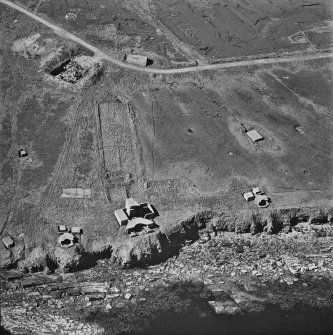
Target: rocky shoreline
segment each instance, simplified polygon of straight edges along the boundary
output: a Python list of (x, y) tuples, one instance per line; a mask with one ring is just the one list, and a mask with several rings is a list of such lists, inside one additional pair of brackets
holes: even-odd
[(20, 326), (40, 334), (42, 329), (53, 332), (61, 330), (62, 334), (94, 334), (103, 333), (103, 329), (98, 324), (88, 323), (84, 316), (98, 309), (106, 313), (139, 304), (143, 309), (148, 302), (146, 296), (158, 288), (168, 289), (178, 283), (201, 283), (210, 293), (208, 304), (217, 315), (236, 315), (246, 313), (264, 311), (266, 304), (275, 304), (287, 309), (297, 304), (302, 304), (320, 308), (329, 308), (333, 306), (333, 271), (331, 235), (318, 237), (316, 231), (309, 228), (310, 223), (304, 223), (291, 232), (274, 235), (263, 233), (254, 235), (250, 233), (220, 232), (211, 230), (207, 227), (199, 232), (197, 241), (193, 242), (188, 240), (178, 253), (159, 265), (124, 270), (118, 267), (113, 260), (98, 260), (97, 265), (93, 268), (72, 273), (57, 273), (53, 275), (27, 273), (21, 278), (11, 280), (4, 284), (7, 288), (2, 291), (2, 316), (6, 327), (15, 333), (17, 327), (17, 319), (21, 320)]
[[(178, 285), (200, 285), (204, 288), (207, 307), (217, 315), (238, 315), (263, 311), (269, 305), (276, 305), (287, 310), (298, 304), (325, 309), (333, 307), (333, 255), (332, 251), (333, 221), (332, 210), (322, 209), (294, 209), (294, 210), (256, 214), (244, 212), (231, 215), (226, 213), (202, 212), (191, 217), (170, 229), (132, 239), (124, 239), (120, 229), (118, 241), (113, 245), (111, 257), (107, 259), (95, 259), (95, 267), (77, 269), (77, 265), (86, 259), (79, 247), (72, 251), (74, 258), (57, 256), (63, 262), (54, 267), (53, 274), (40, 249), (33, 252), (40, 265), (31, 266), (29, 273), (17, 269), (1, 270), (2, 282), (2, 323), (15, 334), (24, 334), (24, 330), (38, 334), (61, 331), (62, 334), (103, 334), (103, 327), (98, 322), (88, 322), (90, 314), (96, 311), (110, 313), (131, 307), (144, 309), (149, 305), (155, 305), (153, 298), (156, 290), (166, 290), (166, 296)], [(25, 264), (33, 264), (31, 254)]]
[(160, 231), (130, 239), (121, 227), (117, 235), (112, 242), (100, 246), (101, 251), (97, 253), (85, 249), (83, 245), (79, 244), (72, 248), (64, 249), (58, 246), (38, 247), (31, 250), (26, 250), (25, 245), (24, 234), (20, 235), (15, 241), (15, 246), (9, 250), (0, 242), (0, 269), (15, 268), (28, 272), (45, 271), (52, 271), (56, 269), (61, 272), (70, 272), (79, 270), (98, 259), (111, 257), (112, 261), (123, 267), (145, 266), (162, 262), (176, 254), (186, 243), (193, 242), (199, 239), (204, 240), (209, 240), (211, 235), (215, 235), (218, 232), (233, 232), (239, 234), (247, 233), (256, 234), (266, 233), (273, 236), (279, 233), (288, 233), (296, 231), (310, 232), (318, 237), (333, 236), (332, 228), (333, 224), (333, 208), (293, 208), (289, 209), (272, 210), (264, 210), (260, 212), (244, 211), (225, 213), (206, 211), (200, 212), (175, 224), (171, 225), (167, 222), (162, 225)]

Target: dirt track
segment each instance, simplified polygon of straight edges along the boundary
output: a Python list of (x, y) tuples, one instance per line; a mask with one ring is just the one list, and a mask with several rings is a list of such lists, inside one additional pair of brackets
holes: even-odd
[(269, 58), (250, 60), (237, 61), (219, 64), (204, 65), (193, 67), (189, 67), (177, 69), (165, 69), (143, 68), (125, 63), (109, 55), (78, 37), (33, 13), (7, 0), (0, 0), (1, 3), (21, 12), (29, 16), (35, 20), (49, 27), (57, 34), (63, 37), (71, 40), (94, 52), (95, 56), (108, 61), (120, 67), (138, 71), (150, 73), (169, 74), (183, 73), (208, 70), (212, 70), (240, 66), (245, 66), (261, 64), (271, 64), (291, 62), (333, 57), (333, 53), (327, 53), (311, 55), (301, 55), (287, 57)]

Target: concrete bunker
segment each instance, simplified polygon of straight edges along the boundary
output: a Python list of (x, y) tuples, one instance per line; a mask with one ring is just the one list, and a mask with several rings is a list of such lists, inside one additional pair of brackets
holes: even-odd
[(267, 195), (263, 194), (258, 194), (257, 196), (256, 194), (255, 200), (254, 200), (258, 207), (263, 208), (264, 208), (268, 207), (271, 201), (269, 197)]
[(58, 239), (58, 244), (59, 242), (60, 246), (67, 248), (73, 246), (74, 246), (75, 240), (75, 236), (72, 234), (68, 232), (66, 232), (61, 235), (60, 235)]
[(269, 206), (271, 202), (271, 200), (259, 187), (255, 187), (250, 191), (243, 193), (243, 195), (244, 199), (248, 202), (254, 200), (254, 203), (260, 208), (265, 208)]
[(159, 226), (154, 222), (154, 218), (159, 215), (158, 214), (154, 207), (150, 203), (146, 202), (140, 204), (132, 198), (126, 199), (126, 204), (125, 208), (115, 210), (114, 214), (120, 226), (126, 225), (125, 229), (126, 233), (131, 234), (131, 237), (141, 233), (148, 233), (155, 228)]

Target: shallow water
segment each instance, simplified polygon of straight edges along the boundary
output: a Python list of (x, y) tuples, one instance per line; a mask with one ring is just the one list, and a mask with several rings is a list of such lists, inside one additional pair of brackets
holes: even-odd
[[(320, 335), (333, 334), (333, 309), (329, 310), (320, 310), (303, 306), (297, 306), (286, 312), (275, 306), (270, 306), (263, 312), (237, 316), (221, 316), (211, 315), (202, 318), (188, 314), (184, 315), (174, 316), (173, 322), (167, 317), (160, 320), (160, 324), (156, 323), (152, 328), (144, 332), (144, 334), (186, 334), (197, 335), (201, 334), (218, 335), (262, 334), (269, 335), (288, 334), (313, 335), (317, 334)], [(164, 320), (169, 319), (169, 321)]]

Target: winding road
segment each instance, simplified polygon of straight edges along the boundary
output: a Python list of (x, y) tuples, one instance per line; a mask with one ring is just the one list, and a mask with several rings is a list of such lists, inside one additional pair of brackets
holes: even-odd
[(295, 55), (286, 57), (268, 58), (235, 61), (222, 63), (195, 66), (173, 69), (167, 69), (149, 68), (141, 67), (122, 62), (73, 34), (63, 29), (43, 18), (27, 10), (26, 9), (7, 0), (0, 0), (2, 4), (12, 8), (26, 15), (52, 29), (57, 34), (63, 37), (71, 40), (94, 52), (95, 56), (110, 62), (120, 67), (132, 70), (150, 73), (163, 74), (172, 74), (192, 72), (208, 70), (212, 70), (233, 67), (266, 64), (286, 63), (286, 62), (310, 60), (333, 57), (333, 53), (321, 53), (305, 55)]

